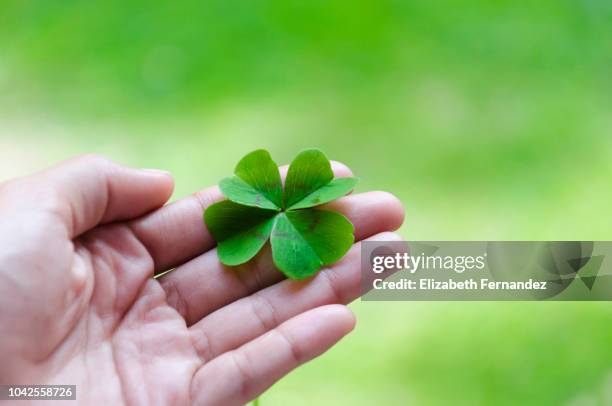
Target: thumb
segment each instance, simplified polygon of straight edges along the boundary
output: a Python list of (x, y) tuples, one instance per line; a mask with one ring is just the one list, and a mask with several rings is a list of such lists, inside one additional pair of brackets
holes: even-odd
[(50, 210), (59, 217), (67, 229), (69, 236), (73, 238), (94, 227), (98, 224), (130, 219), (140, 216), (163, 205), (171, 196), (174, 185), (173, 179), (168, 172), (156, 170), (127, 168), (98, 155), (85, 155), (65, 162), (41, 172), (17, 181), (20, 198), (15, 201), (32, 209)]

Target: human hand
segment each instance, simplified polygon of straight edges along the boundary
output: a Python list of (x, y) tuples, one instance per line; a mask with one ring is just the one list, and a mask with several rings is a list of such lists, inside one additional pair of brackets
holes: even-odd
[[(354, 327), (354, 316), (344, 305), (359, 296), (360, 286), (359, 242), (339, 262), (304, 281), (283, 280), (283, 275), (273, 268), (269, 247), (248, 263), (235, 269), (223, 266), (217, 259), (214, 243), (202, 220), (203, 209), (223, 197), (215, 186), (163, 207), (173, 191), (173, 178), (166, 172), (125, 168), (98, 156), (83, 156), (31, 176), (0, 184), (0, 384), (77, 384), (77, 401), (84, 404), (185, 404), (230, 405), (248, 402), (294, 368), (326, 351)], [(356, 241), (366, 238), (393, 240), (400, 238), (388, 231), (397, 229), (403, 221), (403, 208), (396, 198), (382, 191), (346, 196), (326, 206), (347, 216), (354, 223)], [(336, 176), (347, 176), (351, 173), (344, 165), (333, 163)], [(156, 280), (153, 275), (174, 268)]]

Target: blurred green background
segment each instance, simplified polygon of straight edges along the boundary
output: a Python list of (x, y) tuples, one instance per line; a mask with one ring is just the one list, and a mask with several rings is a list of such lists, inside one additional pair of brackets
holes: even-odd
[[(612, 157), (612, 4), (609, 0), (471, 1), (207, 1), (33, 1), (5, 0), (0, 3), (0, 179), (21, 175), (78, 153), (97, 152), (129, 165), (170, 169), (178, 182), (174, 199), (211, 184), (230, 173), (239, 158), (254, 148), (268, 148), (279, 163), (289, 161), (302, 147), (315, 146), (351, 166), (362, 181), (358, 190), (385, 189), (403, 199), (408, 217), (401, 233), (408, 239), (544, 239), (612, 239), (611, 191)], [(359, 319), (357, 330), (330, 353), (285, 378), (262, 397), (263, 405), (351, 404), (488, 405), (612, 405), (612, 305), (604, 303), (357, 303), (352, 306)]]

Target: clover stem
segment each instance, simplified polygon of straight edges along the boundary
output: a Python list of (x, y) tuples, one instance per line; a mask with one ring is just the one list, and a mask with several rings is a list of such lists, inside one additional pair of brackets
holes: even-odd
[(251, 404), (253, 406), (260, 406), (259, 397), (258, 397), (254, 399)]

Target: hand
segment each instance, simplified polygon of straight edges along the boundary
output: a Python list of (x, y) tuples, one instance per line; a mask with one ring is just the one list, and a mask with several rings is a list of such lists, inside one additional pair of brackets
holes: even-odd
[[(173, 178), (166, 172), (126, 168), (96, 156), (84, 156), (62, 164), (47, 171), (0, 185), (0, 384), (76, 384), (78, 402), (94, 404), (171, 405), (190, 404), (223, 405), (242, 404), (254, 398), (294, 368), (327, 350), (354, 327), (354, 315), (343, 305), (359, 296), (360, 270), (359, 242), (341, 261), (306, 281), (283, 280), (282, 274), (274, 269), (269, 249), (236, 270), (219, 264), (212, 239), (201, 220), (204, 208), (223, 197), (215, 186), (163, 207), (173, 191)], [(355, 224), (357, 241), (366, 238), (392, 240), (400, 238), (386, 231), (398, 229), (403, 220), (403, 210), (397, 198), (382, 191), (347, 196), (327, 206), (344, 214)], [(337, 177), (351, 174), (344, 165), (333, 163)], [(154, 273), (175, 269), (155, 280)]]

